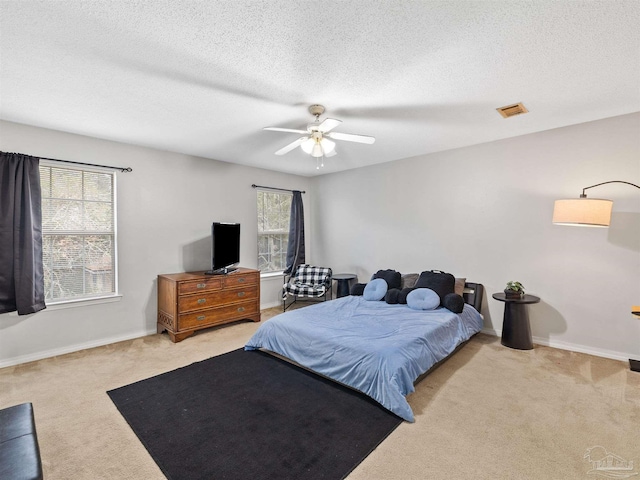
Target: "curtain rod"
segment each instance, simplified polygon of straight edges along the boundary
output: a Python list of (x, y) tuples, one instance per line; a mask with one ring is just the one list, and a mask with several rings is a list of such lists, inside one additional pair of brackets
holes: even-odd
[[(252, 184), (252, 188), (263, 188), (267, 189), (280, 191), (289, 192), (293, 193), (293, 190), (284, 189), (280, 188), (264, 186), (260, 185)], [(305, 191), (301, 191), (302, 194), (304, 194), (307, 192)]]
[(43, 160), (74, 164), (88, 166), (106, 168), (117, 170), (124, 172), (132, 172), (132, 167), (120, 167), (104, 165), (100, 165), (88, 163), (73, 161), (56, 159), (44, 157), (37, 157)]

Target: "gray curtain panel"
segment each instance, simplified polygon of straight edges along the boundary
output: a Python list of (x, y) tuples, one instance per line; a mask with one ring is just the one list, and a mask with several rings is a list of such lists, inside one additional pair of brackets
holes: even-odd
[(302, 195), (300, 191), (294, 190), (292, 200), (290, 218), (290, 223), (286, 261), (286, 269), (284, 273), (294, 273), (298, 265), (305, 263), (305, 245), (304, 222), (304, 217)]
[(41, 192), (39, 170), (39, 158), (20, 154), (0, 152), (0, 313), (17, 311), (19, 315), (34, 313), (45, 308), (44, 281), (42, 250), (42, 227)]

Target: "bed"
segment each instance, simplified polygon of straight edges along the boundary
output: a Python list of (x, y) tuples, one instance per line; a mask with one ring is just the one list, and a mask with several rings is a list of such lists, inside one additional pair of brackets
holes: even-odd
[(405, 397), (414, 391), (414, 382), (432, 367), (455, 351), (457, 347), (482, 329), (483, 321), (479, 311), (482, 299), (482, 284), (466, 283), (464, 296), (465, 304), (462, 313), (456, 314), (442, 307), (434, 310), (414, 310), (405, 305), (389, 304), (384, 301), (369, 301), (361, 296), (348, 296), (280, 314), (261, 325), (245, 346), (245, 350), (261, 349), (278, 354), (306, 368), (364, 393), (406, 421), (413, 422), (415, 417)]

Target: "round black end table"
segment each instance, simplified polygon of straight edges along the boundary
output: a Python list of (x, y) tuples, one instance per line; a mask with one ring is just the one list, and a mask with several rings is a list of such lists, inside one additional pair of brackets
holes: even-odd
[(512, 298), (508, 298), (504, 292), (499, 292), (492, 295), (494, 299), (505, 303), (501, 341), (502, 345), (515, 349), (525, 350), (529, 350), (533, 349), (533, 345), (529, 319), (526, 304), (540, 303), (540, 298), (536, 296), (527, 294), (520, 297)]
[(332, 279), (337, 281), (337, 288), (336, 292), (337, 296), (336, 298), (340, 298), (349, 295), (349, 290), (350, 286), (349, 285), (350, 281), (356, 278), (356, 274), (346, 273), (339, 274), (333, 274)]

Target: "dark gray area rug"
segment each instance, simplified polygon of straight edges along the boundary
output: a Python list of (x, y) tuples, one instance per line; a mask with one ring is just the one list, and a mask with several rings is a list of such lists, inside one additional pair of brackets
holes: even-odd
[(114, 403), (165, 475), (171, 480), (220, 479), (343, 479), (403, 421), (366, 396), (262, 352), (240, 349), (107, 392)]

